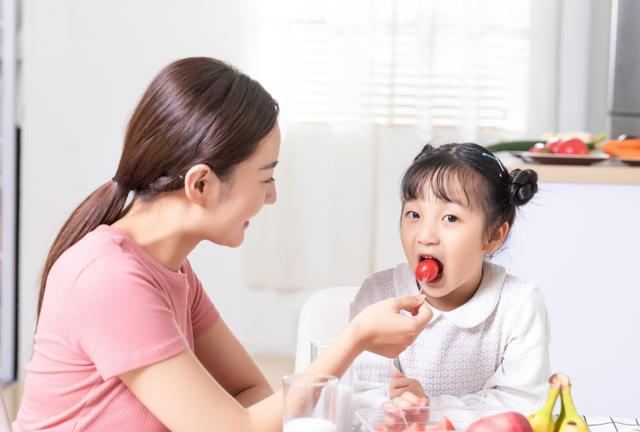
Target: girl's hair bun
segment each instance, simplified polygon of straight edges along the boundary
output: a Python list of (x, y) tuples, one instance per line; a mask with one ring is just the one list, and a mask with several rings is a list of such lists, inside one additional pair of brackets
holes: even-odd
[(518, 169), (514, 169), (510, 174), (509, 194), (512, 203), (516, 206), (520, 206), (525, 204), (531, 200), (538, 190), (538, 183), (537, 185), (538, 175), (534, 170), (528, 169), (522, 170)]

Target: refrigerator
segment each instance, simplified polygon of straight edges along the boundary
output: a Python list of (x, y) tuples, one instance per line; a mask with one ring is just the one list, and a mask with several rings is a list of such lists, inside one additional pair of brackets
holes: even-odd
[(611, 45), (609, 71), (609, 104), (607, 118), (609, 136), (615, 138), (622, 134), (640, 137), (640, 0), (612, 0)]

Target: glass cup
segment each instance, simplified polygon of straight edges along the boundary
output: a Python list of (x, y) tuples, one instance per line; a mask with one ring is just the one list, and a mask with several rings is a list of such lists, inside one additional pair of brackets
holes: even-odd
[(294, 374), (283, 377), (284, 408), (283, 413), (283, 432), (336, 432), (337, 378), (329, 375), (299, 374)]
[[(338, 382), (337, 387), (337, 393), (336, 420), (337, 432), (347, 432), (351, 430), (353, 417), (352, 388), (352, 368), (349, 367)], [(310, 358), (312, 363), (317, 357), (317, 356), (327, 349), (334, 341), (330, 340), (323, 340), (317, 339), (311, 341), (310, 345), (311, 353)]]

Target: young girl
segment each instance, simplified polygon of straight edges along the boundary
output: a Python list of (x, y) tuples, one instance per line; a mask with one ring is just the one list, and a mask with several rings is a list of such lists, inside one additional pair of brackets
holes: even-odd
[[(277, 163), (280, 141), (277, 103), (258, 83), (224, 63), (210, 58), (187, 58), (168, 65), (151, 83), (130, 120), (118, 169), (112, 179), (104, 183), (76, 209), (57, 235), (45, 264), (38, 308), (39, 314), (33, 356), (27, 366), (23, 399), (13, 431), (279, 431), (282, 427), (282, 393), (273, 394), (262, 374), (219, 316), (187, 260), (187, 255), (202, 240), (230, 247), (240, 246), (250, 220), (266, 204), (273, 204), (277, 198), (272, 174)], [(358, 353), (366, 349), (392, 358), (408, 346), (431, 318), (431, 312), (417, 292), (410, 297), (396, 298), (365, 308), (338, 337), (336, 343), (307, 368), (308, 373), (341, 375)], [(398, 313), (410, 309), (415, 316)], [(131, 193), (132, 203), (124, 206)]]
[[(528, 202), (537, 191), (537, 175), (534, 171), (517, 169), (510, 173), (491, 152), (476, 144), (450, 144), (437, 147), (425, 146), (402, 177), (401, 241), (408, 262), (375, 274), (365, 280), (351, 307), (351, 317), (373, 302), (400, 295), (424, 294), (433, 311), (432, 320), (411, 346), (393, 361), (366, 354), (359, 359), (356, 368), (360, 380), (376, 382), (390, 382), (386, 395), (401, 404), (425, 403), (427, 397), (432, 405), (499, 406), (528, 412), (545, 396), (549, 371), (548, 341), (549, 337), (546, 309), (541, 293), (534, 285), (507, 274), (504, 268), (485, 260), (502, 246), (514, 222), (516, 208)], [(417, 280), (415, 273), (420, 263), (428, 258), (434, 263), (435, 279), (429, 282)], [(369, 403), (379, 403), (384, 398), (368, 395)]]

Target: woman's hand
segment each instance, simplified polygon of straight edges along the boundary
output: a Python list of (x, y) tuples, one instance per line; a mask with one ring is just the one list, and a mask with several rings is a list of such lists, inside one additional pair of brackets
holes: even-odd
[[(401, 372), (397, 370), (393, 370), (389, 390), (389, 397), (392, 399), (399, 397), (406, 393), (412, 394), (414, 396), (419, 399), (423, 399), (428, 400), (421, 383), (417, 379), (408, 378)], [(415, 398), (410, 398), (411, 401), (415, 401)]]
[[(408, 347), (426, 326), (432, 317), (432, 312), (424, 300), (424, 295), (393, 298), (372, 304), (365, 308), (351, 321), (350, 327), (358, 344), (365, 350), (391, 358), (396, 356)], [(401, 314), (402, 309), (411, 314)]]

